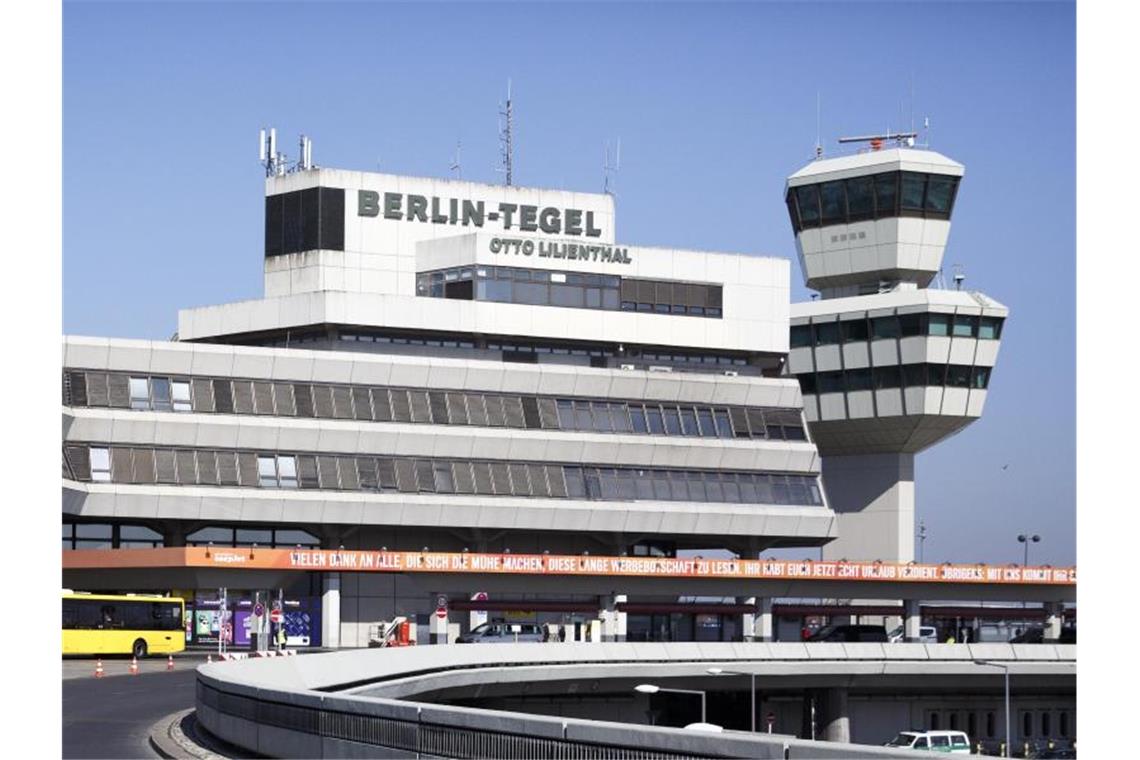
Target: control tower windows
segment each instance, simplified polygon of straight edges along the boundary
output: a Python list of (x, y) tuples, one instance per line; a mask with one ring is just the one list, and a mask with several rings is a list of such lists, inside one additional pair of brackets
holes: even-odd
[(840, 322), (842, 337), (844, 342), (860, 342), (868, 340), (869, 334), (867, 322), (864, 318), (863, 319), (847, 320)]
[(886, 317), (876, 317), (871, 320), (872, 326), (872, 334), (875, 339), (896, 338), (900, 336), (900, 329), (898, 321), (895, 316), (888, 316)]
[(820, 226), (820, 213), (819, 190), (818, 185), (809, 185), (796, 188), (796, 198), (799, 214), (799, 220), (804, 228)]
[(920, 215), (924, 208), (925, 175), (909, 172), (903, 172), (901, 176), (900, 208), (902, 216), (911, 216), (913, 212), (920, 212), (916, 215)]
[(846, 180), (847, 210), (847, 217), (849, 221), (859, 221), (874, 218), (874, 182), (871, 176), (853, 178)]
[(882, 390), (894, 388), (941, 387), (951, 387), (983, 390), (987, 389), (992, 368), (979, 366), (931, 364), (921, 363), (840, 371), (797, 374), (803, 394), (840, 393), (871, 389)]
[(954, 317), (952, 333), (953, 337), (961, 337), (972, 338), (977, 337), (979, 317), (972, 315), (965, 315), (959, 314)]
[(840, 342), (840, 332), (838, 323), (834, 322), (824, 322), (813, 325), (815, 336), (816, 345), (819, 346), (837, 344)]
[(812, 330), (810, 325), (792, 325), (790, 331), (790, 347), (795, 348), (812, 347)]
[(902, 378), (899, 366), (886, 366), (873, 368), (873, 385), (876, 390), (892, 389), (901, 387)]
[(956, 187), (956, 181), (951, 177), (936, 175), (929, 175), (927, 183), (924, 208), (928, 215), (933, 214), (944, 214), (948, 218)]
[(1001, 329), (1003, 320), (999, 318), (991, 317), (981, 317), (978, 333), (978, 339), (1000, 339)]
[(933, 219), (950, 219), (960, 178), (955, 176), (909, 172), (890, 172), (791, 188), (787, 195), (786, 201), (794, 231), (798, 233), (804, 229), (869, 220), (903, 216)]
[(886, 218), (897, 215), (898, 184), (899, 173), (894, 172), (885, 174), (874, 175), (875, 193), (875, 218)]
[(822, 225), (826, 226), (832, 224), (845, 222), (845, 198), (844, 183), (840, 181), (822, 183), (820, 187), (821, 213)]
[(928, 318), (929, 328), (929, 335), (934, 336), (948, 336), (950, 333), (949, 327), (951, 319), (951, 315), (943, 314), (930, 314)]

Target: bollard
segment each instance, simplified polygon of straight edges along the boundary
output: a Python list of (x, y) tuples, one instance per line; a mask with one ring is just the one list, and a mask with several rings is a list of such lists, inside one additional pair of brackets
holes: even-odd
[(100, 657), (98, 658), (96, 668), (94, 673), (94, 677), (99, 678), (104, 677), (104, 671), (102, 662)]

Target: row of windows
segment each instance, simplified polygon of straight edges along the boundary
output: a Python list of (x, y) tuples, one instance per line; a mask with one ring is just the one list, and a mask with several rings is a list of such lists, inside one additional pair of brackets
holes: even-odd
[(803, 394), (819, 394), (917, 387), (942, 386), (956, 388), (987, 389), (992, 368), (979, 366), (931, 364), (906, 364), (880, 367), (841, 370), (837, 371), (799, 374), (798, 378)]
[(619, 310), (721, 318), (723, 305), (721, 285), (626, 278), (616, 276), (507, 267), (475, 265), (421, 273), (417, 274), (417, 295), (428, 297), (609, 310)]
[(955, 315), (940, 313), (915, 313), (897, 315), (818, 322), (808, 325), (793, 325), (790, 330), (790, 348), (797, 348), (884, 339), (891, 339), (920, 336), (939, 336), (969, 338), (988, 340), (1000, 340), (1004, 319), (1000, 317), (959, 314)]
[(786, 201), (794, 231), (798, 233), (803, 229), (876, 219), (905, 216), (939, 219), (950, 219), (960, 177), (912, 172), (888, 172), (789, 188)]
[(76, 406), (107, 406), (156, 411), (226, 413), (499, 427), (720, 438), (763, 438), (779, 440), (806, 440), (799, 410), (644, 403), (390, 388), (222, 379), (137, 376), (115, 373), (69, 371), (65, 373), (65, 404)]
[(140, 600), (109, 600), (65, 598), (62, 602), (62, 629), (168, 630), (172, 632), (183, 628), (182, 606), (179, 602)]
[[(142, 525), (99, 523), (66, 523), (62, 523), (62, 549), (102, 549), (159, 548), (164, 546), (163, 535)], [(253, 546), (291, 548), (298, 546), (307, 547), (320, 547), (320, 541), (317, 537), (303, 530), (292, 529), (212, 527), (200, 529), (186, 536), (186, 544), (192, 546), (211, 544), (234, 547)]]
[(383, 492), (490, 495), (597, 500), (655, 500), (796, 505), (823, 505), (816, 476), (763, 473), (661, 470), (487, 461), (265, 453), (227, 450), (171, 449), (66, 445), (64, 470), (79, 481), (149, 484), (206, 485)]
[[(972, 738), (997, 738), (997, 716), (992, 710), (982, 714), (968, 711), (963, 722), (958, 711), (940, 711), (932, 710), (927, 713), (927, 728), (932, 731), (943, 730), (964, 731)], [(1056, 738), (1067, 739), (1072, 737), (1073, 721), (1069, 710), (1052, 711), (1046, 710), (1039, 711), (1023, 710), (1021, 714), (1021, 739), (1043, 738), (1041, 739)], [(984, 727), (984, 732), (979, 732), (979, 723)]]

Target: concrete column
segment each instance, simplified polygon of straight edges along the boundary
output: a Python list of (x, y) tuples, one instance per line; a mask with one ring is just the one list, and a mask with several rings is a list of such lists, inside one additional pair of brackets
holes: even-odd
[(818, 738), (826, 741), (850, 743), (850, 720), (848, 710), (847, 690), (843, 688), (830, 688), (822, 691), (822, 705), (817, 705), (817, 715), (821, 730)]
[(162, 533), (163, 537), (163, 545), (166, 547), (185, 547), (187, 532), (185, 528), (179, 525), (168, 525), (163, 527)]
[(439, 608), (433, 610), (430, 616), (429, 622), (430, 644), (448, 644), (448, 617), (446, 613), (446, 607), (444, 617), (439, 617)]
[(601, 597), (599, 607), (600, 637), (601, 642), (625, 641), (627, 629), (627, 613), (618, 609), (618, 605), (627, 601), (627, 595), (613, 594)]
[(755, 640), (763, 642), (770, 642), (774, 641), (773, 601), (771, 598), (760, 598), (758, 610), (755, 616), (754, 629), (754, 634)]
[(904, 626), (904, 638), (906, 642), (918, 642), (920, 635), (921, 616), (920, 609), (920, 602), (917, 600), (904, 600), (905, 611)]
[(1063, 605), (1060, 603), (1045, 603), (1045, 610), (1046, 615), (1043, 636), (1044, 642), (1054, 642), (1059, 640), (1063, 624)]
[(615, 641), (621, 642), (625, 642), (627, 638), (627, 613), (616, 606), (628, 602), (628, 596), (620, 593), (614, 596), (615, 609), (614, 613), (615, 633)]
[(885, 562), (908, 562), (914, 559), (914, 523), (915, 503), (913, 454), (877, 454), (845, 456), (831, 455), (821, 457), (822, 473), (831, 508), (837, 513), (838, 538), (825, 546), (823, 552), (825, 559), (873, 560), (880, 559)]
[[(756, 614), (751, 612), (742, 613), (741, 628), (743, 642), (750, 642), (755, 641), (755, 630)], [(756, 597), (747, 597), (743, 598), (737, 597), (737, 603), (743, 605), (756, 605)]]
[(341, 601), (340, 588), (341, 582), (340, 573), (324, 573), (322, 579), (322, 614), (321, 618), (322, 646), (328, 648), (340, 648)]
[(564, 634), (563, 642), (573, 642), (576, 640), (575, 636), (576, 626), (572, 623), (568, 623), (563, 626)]

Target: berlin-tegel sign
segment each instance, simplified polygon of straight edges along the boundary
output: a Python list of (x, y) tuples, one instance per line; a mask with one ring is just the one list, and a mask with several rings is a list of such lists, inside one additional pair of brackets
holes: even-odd
[(181, 548), (114, 550), (64, 550), (63, 565), (65, 569), (108, 567), (229, 567), (245, 569), (374, 572), (483, 574), (549, 576), (588, 576), (784, 580), (851, 580), (858, 581), (1076, 585), (1076, 568), (869, 562), (678, 558), (383, 551), (193, 547)]

